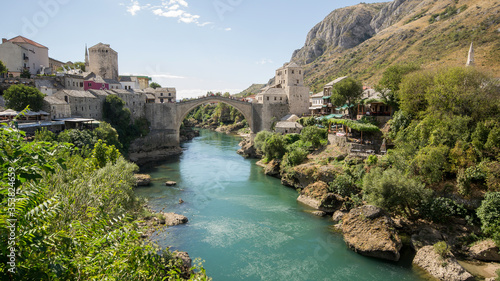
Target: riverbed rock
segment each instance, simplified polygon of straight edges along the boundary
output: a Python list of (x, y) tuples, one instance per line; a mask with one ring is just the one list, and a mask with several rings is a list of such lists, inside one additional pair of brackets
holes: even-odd
[(420, 249), (425, 246), (431, 246), (438, 242), (443, 241), (444, 239), (443, 235), (437, 230), (431, 227), (425, 227), (415, 235), (414, 233), (411, 237), (411, 246), (416, 252)]
[(239, 145), (241, 148), (236, 152), (246, 158), (259, 158), (260, 155), (259, 155), (254, 147), (250, 137), (247, 137), (240, 142)]
[(328, 185), (324, 182), (320, 181), (309, 185), (301, 191), (300, 195), (296, 200), (301, 203), (309, 206), (315, 209), (329, 213), (333, 213), (333, 212), (341, 207), (343, 202), (343, 198), (336, 194), (328, 192)]
[(280, 173), (280, 165), (281, 161), (276, 159), (273, 159), (267, 164), (265, 169), (264, 172), (266, 175), (275, 177), (279, 177)]
[(186, 279), (190, 277), (191, 273), (192, 260), (187, 252), (174, 251), (173, 254), (174, 258), (178, 260), (179, 262), (179, 268), (181, 272), (182, 277)]
[(333, 222), (335, 223), (339, 223), (348, 212), (346, 211), (340, 210), (336, 210), (338, 211), (335, 211), (332, 217)]
[(414, 264), (420, 267), (426, 271), (431, 275), (436, 278), (440, 280), (451, 281), (470, 281), (475, 280), (472, 274), (466, 271), (457, 261), (453, 254), (449, 253), (447, 257), (444, 258), (435, 252), (433, 246), (423, 246), (417, 253), (413, 261)]
[(165, 224), (168, 226), (174, 226), (187, 223), (188, 222), (188, 218), (182, 215), (177, 214), (173, 213), (162, 213), (165, 218)]
[(500, 256), (499, 251), (500, 251), (499, 247), (497, 247), (494, 241), (490, 239), (488, 239), (475, 244), (469, 250), (470, 256), (475, 259), (483, 261), (487, 261), (500, 262)]
[(316, 211), (312, 212), (312, 214), (319, 217), (323, 217), (327, 215), (327, 213), (323, 211)]
[(178, 182), (172, 181), (166, 181), (165, 184), (167, 186), (175, 186), (177, 183)]
[(400, 250), (402, 246), (402, 242), (399, 236), (395, 231), (393, 222), (389, 215), (387, 215), (383, 209), (370, 205), (366, 205), (353, 209), (344, 216), (342, 222), (342, 229), (345, 241), (348, 247), (354, 251), (362, 255), (394, 261), (398, 261), (400, 257)]
[(136, 186), (149, 186), (151, 182), (151, 176), (147, 174), (134, 174), (134, 176), (136, 180)]

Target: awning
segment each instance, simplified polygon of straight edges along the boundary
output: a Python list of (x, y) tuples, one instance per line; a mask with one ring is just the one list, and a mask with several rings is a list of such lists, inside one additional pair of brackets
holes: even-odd
[(331, 114), (329, 115), (316, 118), (318, 120), (328, 120), (332, 118), (342, 118), (343, 116), (343, 114)]
[(351, 107), (354, 107), (354, 105), (348, 105), (346, 104), (341, 107), (336, 108), (336, 110), (344, 110)]
[(323, 96), (324, 101), (326, 99), (330, 99), (330, 96)]

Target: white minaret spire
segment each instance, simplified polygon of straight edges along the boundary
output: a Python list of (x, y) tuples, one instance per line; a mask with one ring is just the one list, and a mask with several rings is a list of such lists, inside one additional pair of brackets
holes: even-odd
[(473, 43), (471, 43), (468, 55), (468, 57), (467, 61), (466, 66), (473, 66), (474, 64), (474, 54)]

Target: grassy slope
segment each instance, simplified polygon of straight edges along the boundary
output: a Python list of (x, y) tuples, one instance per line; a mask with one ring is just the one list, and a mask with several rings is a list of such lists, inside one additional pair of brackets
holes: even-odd
[[(383, 72), (388, 66), (402, 62), (417, 62), (425, 68), (432, 68), (442, 66), (456, 66), (465, 64), (470, 43), (474, 41), (476, 67), (489, 73), (493, 76), (500, 76), (500, 1), (490, 0), (424, 0), (414, 12), (404, 17), (401, 21), (382, 31), (370, 39), (349, 50), (330, 49), (312, 63), (305, 65), (306, 72), (305, 79), (313, 92), (317, 92), (327, 83), (337, 77), (345, 75), (349, 75), (361, 80), (365, 85), (374, 86), (380, 78)], [(467, 5), (466, 9), (448, 18), (439, 20), (431, 24), (429, 20), (433, 14), (440, 14), (449, 6), (461, 7)], [(422, 16), (414, 21), (410, 20), (420, 15)]]

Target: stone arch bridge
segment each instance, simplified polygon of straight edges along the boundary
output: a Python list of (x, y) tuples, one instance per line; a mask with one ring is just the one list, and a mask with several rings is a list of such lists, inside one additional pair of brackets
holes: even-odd
[(211, 96), (207, 97), (185, 101), (177, 103), (176, 113), (177, 127), (179, 130), (183, 121), (190, 112), (197, 107), (204, 104), (208, 102), (221, 102), (229, 105), (237, 109), (244, 117), (247, 121), (252, 132), (256, 134), (259, 130), (254, 127), (254, 118), (253, 103), (251, 103), (235, 99), (227, 98), (220, 96)]
[(129, 156), (131, 160), (139, 164), (154, 161), (160, 161), (180, 152), (180, 128), (183, 121), (189, 113), (198, 106), (204, 104), (211, 102), (222, 102), (231, 106), (240, 111), (247, 121), (253, 134), (255, 134), (263, 130), (270, 130), (273, 122), (279, 120), (289, 112), (288, 104), (267, 104), (251, 103), (220, 96), (210, 96), (197, 99), (173, 103), (149, 103), (145, 104), (145, 116), (150, 123), (150, 132), (147, 136), (138, 139), (131, 144), (129, 151)]

